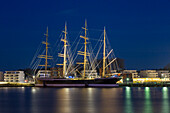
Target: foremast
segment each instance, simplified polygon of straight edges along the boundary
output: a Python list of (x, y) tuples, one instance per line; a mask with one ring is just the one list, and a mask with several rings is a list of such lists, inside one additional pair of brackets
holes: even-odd
[(38, 58), (44, 58), (45, 60), (45, 64), (43, 65), (38, 65), (40, 66), (44, 66), (45, 68), (45, 78), (47, 75), (47, 67), (51, 65), (48, 65), (48, 59), (52, 59), (52, 56), (48, 56), (48, 47), (49, 49), (48, 44), (49, 46), (48, 39), (48, 28), (47, 26), (46, 33), (47, 34), (43, 34), (46, 36), (46, 41), (43, 41), (42, 44), (45, 44), (46, 48), (45, 46), (45, 55), (39, 55)]

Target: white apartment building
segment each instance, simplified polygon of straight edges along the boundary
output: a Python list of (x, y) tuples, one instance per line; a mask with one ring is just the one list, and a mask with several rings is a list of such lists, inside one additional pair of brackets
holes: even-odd
[(123, 70), (123, 72), (121, 73), (126, 74), (132, 74), (132, 78), (138, 78), (139, 77), (138, 74), (137, 70)]
[(158, 78), (158, 72), (155, 70), (144, 70), (140, 71), (139, 75), (140, 75), (141, 78)]
[(23, 83), (25, 79), (25, 75), (24, 71), (5, 71), (4, 76), (4, 81), (7, 82), (19, 82)]
[(170, 78), (170, 74), (169, 70), (158, 70), (157, 73), (158, 71), (158, 76), (161, 78)]

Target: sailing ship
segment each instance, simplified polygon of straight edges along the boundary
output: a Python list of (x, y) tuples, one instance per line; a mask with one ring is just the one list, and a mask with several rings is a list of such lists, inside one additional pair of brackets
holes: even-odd
[[(120, 77), (116, 77), (110, 76), (111, 77), (106, 77), (106, 71), (105, 73), (106, 67), (116, 60), (117, 59), (113, 59), (107, 66), (106, 64), (106, 59), (108, 55), (106, 57), (106, 50), (105, 52), (106, 46), (106, 31), (104, 26), (103, 48), (103, 59), (102, 76), (99, 76), (96, 69), (87, 69), (88, 62), (87, 57), (88, 56), (90, 56), (90, 53), (87, 52), (87, 39), (88, 41), (87, 32), (87, 23), (85, 20), (85, 27), (81, 27), (84, 31), (84, 35), (80, 35), (80, 38), (84, 39), (84, 51), (78, 51), (78, 55), (82, 55), (84, 57), (84, 61), (82, 62), (78, 62), (77, 65), (83, 65), (83, 70), (81, 70), (81, 73), (78, 69), (74, 69), (72, 72), (71, 77), (69, 74), (68, 76), (67, 62), (67, 56), (68, 58), (67, 51), (67, 24), (65, 24), (65, 30), (63, 31), (64, 35), (64, 38), (61, 39), (62, 42), (64, 42), (64, 50), (63, 54), (61, 53), (59, 53), (59, 57), (63, 57), (63, 63), (61, 64), (56, 64), (62, 66), (62, 76), (56, 76), (58, 77), (52, 76), (52, 73), (55, 71), (48, 70), (48, 65), (49, 67), (48, 60), (53, 58), (52, 57), (48, 55), (48, 44), (49, 46), (48, 39), (48, 27), (45, 35), (46, 37), (46, 41), (41, 42), (44, 44), (45, 44), (45, 55), (39, 55), (39, 58), (43, 58), (45, 59), (45, 63), (44, 65), (40, 65), (38, 66), (43, 66), (46, 68), (43, 70), (39, 70), (36, 76), (36, 82), (35, 86), (43, 87), (47, 86), (48, 87), (112, 87), (119, 86), (115, 83), (121, 79)], [(76, 74), (77, 72), (78, 74), (78, 75)]]

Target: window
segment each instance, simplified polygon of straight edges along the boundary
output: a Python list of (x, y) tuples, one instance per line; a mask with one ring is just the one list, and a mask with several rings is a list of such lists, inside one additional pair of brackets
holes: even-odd
[(17, 76), (15, 79), (19, 79)]
[(15, 75), (15, 77), (18, 77), (20, 75)]

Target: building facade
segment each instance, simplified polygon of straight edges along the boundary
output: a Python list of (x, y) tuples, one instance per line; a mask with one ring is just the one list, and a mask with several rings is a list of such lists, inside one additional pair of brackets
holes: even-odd
[(4, 81), (4, 75), (2, 71), (0, 71), (0, 81)]
[(4, 81), (7, 82), (18, 82), (23, 83), (25, 79), (25, 75), (24, 71), (5, 71), (4, 76)]
[(122, 74), (131, 74), (132, 76), (132, 78), (138, 78), (139, 77), (138, 74), (137, 70), (123, 70)]
[[(98, 77), (97, 70), (86, 70), (85, 73), (85, 78), (97, 78)], [(81, 73), (82, 77), (84, 74), (84, 70), (82, 70)]]
[(158, 72), (155, 70), (144, 70), (140, 71), (139, 75), (140, 75), (141, 78), (158, 78)]
[(170, 78), (170, 74), (169, 70), (159, 70), (157, 71), (158, 73), (159, 78)]
[(52, 72), (50, 71), (52, 70), (39, 70), (36, 76), (37, 77), (45, 78), (46, 77), (50, 77)]

